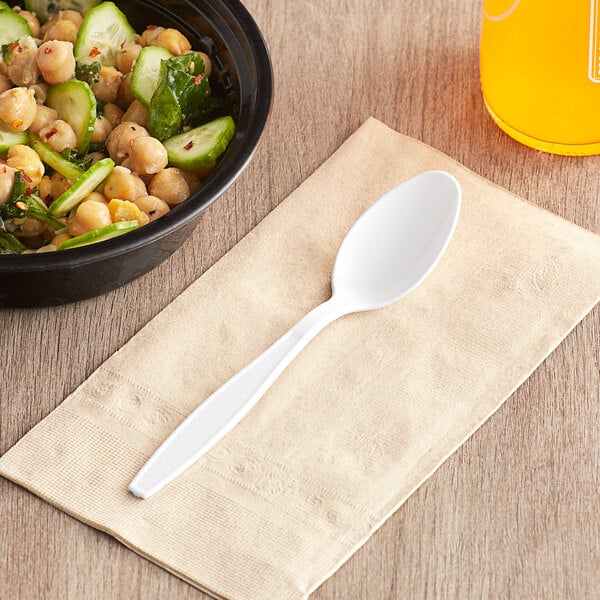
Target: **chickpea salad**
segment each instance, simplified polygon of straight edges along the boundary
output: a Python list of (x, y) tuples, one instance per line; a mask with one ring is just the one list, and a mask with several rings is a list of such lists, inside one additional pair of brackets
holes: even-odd
[(134, 230), (156, 220), (189, 197), (209, 174), (235, 134), (234, 120), (223, 112), (220, 99), (211, 92), (211, 61), (207, 54), (193, 50), (188, 39), (178, 30), (151, 24), (138, 35), (115, 3), (90, 0), (26, 0), (23, 8), (0, 2), (0, 254), (26, 254), (66, 250), (110, 239)]

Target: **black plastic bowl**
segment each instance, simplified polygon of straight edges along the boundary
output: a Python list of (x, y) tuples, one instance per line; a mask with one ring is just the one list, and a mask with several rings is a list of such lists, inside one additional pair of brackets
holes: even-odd
[(269, 115), (272, 99), (272, 68), (267, 48), (261, 33), (254, 20), (239, 0), (187, 0), (159, 1), (116, 0), (138, 33), (151, 24), (177, 28), (187, 35), (194, 48), (210, 53), (216, 68), (215, 87), (226, 100), (237, 125), (236, 134), (212, 175), (194, 195), (161, 218), (135, 231), (112, 240), (72, 250), (28, 255), (0, 255), (0, 307), (26, 307), (59, 305), (103, 294), (129, 282), (153, 269), (171, 255), (193, 231), (202, 212), (228, 189), (248, 164), (257, 146)]

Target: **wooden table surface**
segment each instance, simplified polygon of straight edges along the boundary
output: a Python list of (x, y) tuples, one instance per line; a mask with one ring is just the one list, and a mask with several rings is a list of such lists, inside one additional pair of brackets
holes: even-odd
[[(98, 366), (247, 233), (312, 172), (370, 115), (452, 156), (476, 172), (543, 207), (593, 231), (600, 232), (600, 156), (582, 159), (550, 156), (524, 148), (499, 131), (484, 111), (478, 80), (479, 1), (475, 0), (366, 1), (362, 0), (246, 0), (263, 31), (272, 53), (276, 85), (273, 113), (256, 157), (234, 187), (205, 213), (194, 235), (165, 264), (128, 286), (100, 298), (53, 309), (0, 311), (0, 453), (4, 452), (51, 411)], [(503, 407), (427, 481), (360, 551), (314, 594), (315, 600), (435, 598), (593, 599), (600, 593), (600, 435), (600, 312), (597, 306)], [(122, 546), (110, 537), (76, 521), (10, 482), (0, 479), (0, 599), (5, 600), (132, 600), (199, 600), (207, 596)]]

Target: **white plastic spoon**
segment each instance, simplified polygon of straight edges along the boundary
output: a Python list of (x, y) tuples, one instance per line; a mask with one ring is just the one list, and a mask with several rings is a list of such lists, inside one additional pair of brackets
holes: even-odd
[(189, 467), (232, 429), (252, 408), (289, 364), (317, 333), (334, 320), (346, 314), (379, 308), (392, 304), (413, 290), (429, 275), (448, 246), (457, 222), (461, 203), (461, 187), (452, 175), (439, 171), (429, 171), (412, 178), (388, 192), (370, 207), (351, 228), (341, 244), (333, 269), (331, 298), (311, 311), (268, 349), (219, 388), (184, 420), (149, 459), (130, 484), (129, 489), (136, 497), (149, 498)]

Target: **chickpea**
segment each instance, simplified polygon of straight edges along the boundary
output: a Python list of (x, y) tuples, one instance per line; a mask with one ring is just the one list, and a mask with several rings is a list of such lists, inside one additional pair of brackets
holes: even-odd
[(148, 175), (157, 173), (167, 167), (168, 161), (168, 157), (166, 149), (160, 141), (152, 137), (138, 137), (133, 140), (130, 155), (131, 163), (133, 171), (142, 175)]
[(80, 204), (77, 209), (74, 216), (68, 225), (68, 232), (73, 236), (78, 236), (90, 231), (112, 224), (110, 212), (107, 205), (100, 202), (92, 201), (87, 201)]
[(63, 21), (64, 20), (73, 22), (76, 26), (78, 30), (83, 20), (83, 18), (79, 12), (72, 10), (63, 10), (65, 11), (60, 11), (51, 17), (41, 28), (41, 33), (43, 34), (51, 27), (59, 21)]
[(136, 43), (130, 43), (117, 53), (116, 60), (116, 66), (118, 70), (124, 74), (128, 74), (132, 70), (134, 62), (135, 62), (142, 48), (142, 46)]
[(142, 33), (140, 42), (142, 46), (156, 45), (156, 39), (161, 33), (165, 31), (165, 27), (150, 26)]
[(38, 105), (43, 105), (46, 101), (50, 86), (48, 83), (43, 82), (39, 82), (35, 84), (30, 86), (29, 85), (29, 89), (33, 91), (35, 100)]
[(47, 199), (51, 199), (52, 182), (49, 176), (45, 175), (40, 182), (38, 186), (39, 194), (41, 198), (45, 203)]
[(56, 199), (60, 196), (71, 187), (71, 182), (58, 172), (54, 172), (50, 178), (51, 186), (50, 191), (51, 189), (50, 195), (52, 199)]
[(117, 127), (122, 121), (124, 111), (115, 104), (111, 103), (107, 103), (104, 108), (104, 115), (110, 122), (113, 128)]
[(12, 54), (7, 67), (7, 74), (11, 81), (18, 86), (29, 86), (34, 84), (38, 81), (40, 74), (36, 61), (38, 49), (34, 40), (30, 37), (23, 37)]
[(121, 164), (124, 159), (128, 157), (135, 138), (142, 136), (148, 136), (149, 134), (147, 130), (136, 123), (124, 121), (111, 132), (106, 141), (106, 147), (110, 157), (117, 164)]
[(156, 36), (153, 45), (163, 46), (175, 56), (183, 54), (191, 50), (191, 45), (187, 38), (179, 31), (171, 28), (167, 28)]
[(38, 103), (37, 108), (36, 115), (29, 129), (30, 132), (37, 134), (39, 133), (41, 129), (46, 127), (58, 118), (58, 114), (56, 110)]
[(136, 220), (140, 226), (148, 224), (149, 220), (148, 215), (141, 210), (135, 203), (127, 200), (116, 199), (112, 199), (109, 203), (108, 207), (110, 212), (113, 223), (124, 221), (129, 221)]
[(149, 115), (148, 109), (142, 105), (139, 101), (136, 100), (131, 103), (129, 107), (123, 116), (123, 120), (137, 123), (143, 127), (147, 127)]
[(93, 192), (86, 196), (83, 201), (85, 202), (88, 201), (93, 201), (102, 203), (107, 205), (108, 207), (108, 199), (102, 193), (98, 192)]
[(13, 85), (11, 81), (7, 76), (0, 73), (0, 93), (4, 92), (12, 88), (14, 86)]
[(0, 205), (5, 203), (9, 200), (11, 195), (14, 182), (14, 176), (15, 170), (7, 166), (0, 166)]
[(13, 10), (19, 14), (19, 15), (27, 21), (30, 29), (34, 38), (39, 38), (40, 34), (40, 23), (35, 13), (27, 10), (23, 10), (18, 7), (14, 7)]
[(204, 71), (207, 77), (209, 77), (212, 73), (212, 62), (210, 58), (206, 53), (202, 52), (198, 52), (202, 59), (204, 64), (205, 71)]
[(115, 103), (119, 92), (120, 86), (123, 76), (118, 70), (113, 67), (101, 67), (99, 81), (92, 86), (92, 90), (97, 99), (107, 103)]
[(151, 180), (154, 175), (149, 173), (148, 175), (139, 173), (134, 171), (132, 162), (131, 157), (126, 158), (121, 165), (122, 166), (130, 170), (140, 177), (141, 180), (143, 181), (147, 188)]
[(68, 20), (72, 22), (79, 28), (83, 21), (83, 17), (78, 11), (74, 10), (62, 10), (64, 11), (59, 11), (57, 20)]
[(131, 91), (131, 82), (132, 74), (130, 71), (122, 80), (118, 92), (116, 101), (119, 106), (125, 109), (127, 109), (131, 103), (132, 103), (136, 100)]
[(104, 116), (100, 116), (95, 120), (93, 132), (91, 138), (91, 143), (104, 144), (108, 136), (113, 129), (113, 127), (109, 120)]
[(29, 238), (38, 236), (43, 232), (46, 227), (46, 224), (39, 220), (33, 217), (26, 216), (22, 218), (15, 218), (14, 223), (19, 226), (19, 231), (18, 233), (19, 237)]
[(190, 193), (190, 189), (182, 170), (178, 168), (167, 168), (153, 176), (149, 186), (149, 191), (150, 195), (156, 196), (171, 206), (180, 203), (189, 197)]
[(8, 151), (6, 164), (10, 167), (23, 172), (31, 181), (27, 182), (29, 187), (33, 188), (37, 187), (40, 183), (44, 174), (44, 166), (36, 151), (28, 146), (19, 144), (11, 147)]
[(105, 182), (103, 190), (105, 196), (110, 199), (133, 200), (140, 196), (147, 195), (146, 187), (143, 181), (136, 175), (127, 169), (121, 166), (116, 166)]
[(63, 233), (58, 234), (51, 240), (51, 244), (52, 244), (57, 247), (63, 242), (68, 240), (72, 237), (69, 233), (65, 232), (61, 232)]
[(187, 183), (190, 190), (190, 195), (200, 188), (201, 184), (200, 180), (195, 174), (185, 170), (182, 170), (183, 176)]
[(57, 119), (48, 125), (42, 128), (39, 132), (40, 138), (57, 152), (61, 152), (67, 148), (77, 148), (77, 137), (72, 127), (67, 123), (61, 119)]
[(149, 222), (156, 220), (170, 211), (168, 204), (156, 196), (149, 195), (136, 198), (134, 202), (149, 218)]
[(133, 171), (132, 165), (131, 156), (129, 156), (125, 158), (121, 164), (122, 167), (126, 168), (131, 171)]
[(33, 92), (23, 87), (15, 87), (0, 94), (0, 119), (13, 131), (23, 131), (27, 130), (35, 118), (37, 110), (37, 105), (34, 98)]
[(91, 165), (95, 164), (101, 160), (107, 157), (106, 155), (101, 152), (92, 152), (94, 153), (89, 153), (87, 156), (92, 159)]
[(65, 82), (73, 77), (75, 70), (75, 60), (73, 52), (73, 44), (68, 41), (46, 41), (39, 47), (37, 55), (37, 64), (45, 81), (50, 84), (56, 84)]
[(77, 37), (78, 27), (71, 21), (63, 19), (64, 20), (58, 20), (47, 29), (44, 34), (43, 41), (46, 42), (52, 40), (64, 41), (69, 42), (75, 45)]

